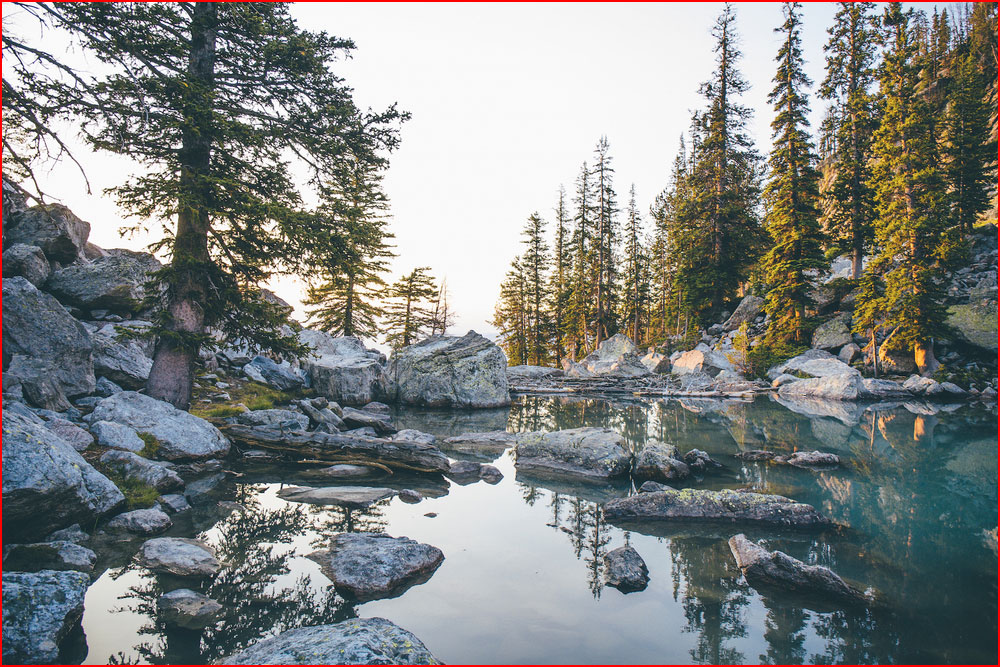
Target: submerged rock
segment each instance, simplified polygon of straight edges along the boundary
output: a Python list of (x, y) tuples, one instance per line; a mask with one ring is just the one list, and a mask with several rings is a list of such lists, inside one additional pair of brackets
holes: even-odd
[(316, 478), (339, 479), (350, 479), (371, 476), (382, 472), (374, 468), (362, 465), (346, 464), (336, 464), (328, 467), (306, 471), (302, 475)]
[(106, 527), (108, 531), (125, 532), (143, 536), (155, 535), (166, 531), (174, 524), (167, 514), (160, 510), (151, 508), (149, 509), (139, 509), (123, 513), (110, 520)]
[(490, 431), (479, 433), (467, 433), (447, 438), (440, 444), (441, 448), (447, 451), (485, 456), (497, 456), (516, 444), (517, 435), (506, 431)]
[(382, 618), (353, 619), (330, 625), (296, 628), (259, 642), (245, 650), (222, 660), (221, 664), (276, 665), (299, 664), (355, 665), (376, 664), (441, 664), (416, 636)]
[(549, 433), (535, 432), (518, 434), (517, 438), (515, 466), (520, 470), (535, 474), (567, 475), (600, 480), (626, 475), (631, 467), (631, 456), (625, 447), (624, 438), (613, 430), (605, 428), (584, 427), (557, 431)]
[(435, 445), (437, 438), (432, 434), (423, 432), (413, 429), (403, 429), (394, 434), (390, 439), (394, 441), (398, 441), (413, 442), (431, 445)]
[(147, 540), (139, 550), (138, 557), (140, 563), (154, 572), (186, 578), (205, 578), (214, 576), (221, 567), (211, 548), (202, 541), (193, 539), (164, 537)]
[(649, 576), (647, 566), (637, 551), (630, 546), (623, 546), (608, 552), (605, 557), (605, 584), (614, 587), (625, 593), (644, 590), (648, 586)]
[(712, 468), (722, 468), (722, 464), (710, 457), (707, 452), (697, 449), (693, 449), (684, 454), (683, 459), (692, 472), (700, 473)]
[(5, 554), (3, 558), (3, 571), (37, 572), (43, 570), (63, 571), (70, 570), (84, 572), (92, 572), (96, 559), (96, 553), (71, 541), (60, 540), (30, 544), (5, 545)]
[(3, 660), (5, 664), (49, 664), (58, 662), (60, 644), (79, 623), (83, 613), (85, 593), (90, 583), (89, 575), (80, 572), (44, 570), (36, 573), (4, 572), (2, 576), (2, 628)]
[(220, 617), (223, 606), (216, 601), (204, 595), (188, 589), (177, 589), (164, 594), (157, 599), (156, 607), (160, 618), (165, 624), (191, 630), (200, 630), (212, 624)]
[(341, 486), (337, 487), (311, 488), (305, 487), (286, 487), (278, 492), (279, 497), (288, 501), (319, 505), (335, 505), (353, 508), (366, 508), (380, 500), (393, 497), (397, 492), (387, 488), (356, 486)]
[(319, 563), (324, 573), (333, 583), (337, 590), (361, 601), (396, 597), (414, 585), (426, 582), (445, 558), (440, 549), (405, 537), (395, 538), (383, 533), (343, 533), (332, 538), (330, 549), (311, 553), (309, 558)]

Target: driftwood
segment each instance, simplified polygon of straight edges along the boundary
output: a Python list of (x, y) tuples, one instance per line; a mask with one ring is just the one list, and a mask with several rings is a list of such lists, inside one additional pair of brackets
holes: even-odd
[(345, 434), (298, 431), (281, 431), (265, 427), (230, 424), (221, 429), (227, 436), (237, 443), (245, 446), (274, 451), (293, 453), (304, 458), (323, 461), (346, 460), (362, 465), (376, 464), (395, 469), (402, 469), (428, 473), (443, 473), (449, 471), (449, 460), (436, 446), (419, 443)]

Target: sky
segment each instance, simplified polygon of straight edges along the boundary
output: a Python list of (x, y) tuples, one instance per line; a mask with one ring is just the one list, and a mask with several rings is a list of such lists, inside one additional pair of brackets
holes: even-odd
[[(401, 147), (392, 154), (384, 186), (391, 203), (396, 252), (391, 279), (418, 266), (428, 266), (436, 279), (446, 278), (457, 320), (448, 333), (462, 334), (471, 329), (493, 338), (496, 329), (489, 324), (501, 282), (513, 257), (520, 252), (520, 230), (529, 215), (537, 211), (548, 223), (550, 236), (560, 184), (569, 192), (584, 160), (590, 161), (599, 138), (608, 137), (620, 206), (625, 207), (632, 183), (647, 224), (649, 205), (666, 184), (680, 135), (688, 128), (691, 112), (704, 106), (697, 87), (711, 76), (714, 65), (711, 29), (722, 3), (383, 4), (379, 3), (300, 3), (291, 9), (301, 26), (353, 39), (357, 47), (350, 59), (337, 62), (332, 69), (352, 86), (358, 106), (381, 109), (395, 102), (413, 117), (401, 127)], [(92, 225), (91, 240), (101, 247), (143, 249), (157, 232), (122, 239), (118, 231), (127, 220), (104, 189), (123, 182), (136, 166), (119, 156), (91, 155), (82, 145), (74, 150), (86, 169), (93, 193), (89, 195), (75, 167), (61, 163), (43, 172), (42, 187)], [(755, 111), (749, 130), (763, 154), (769, 149), (772, 113), (767, 103), (780, 37), (772, 31), (782, 22), (780, 3), (748, 3), (735, 6), (743, 56), (739, 66), (751, 88), (741, 101)], [(803, 50), (807, 72), (814, 81), (812, 123), (817, 128), (826, 104), (815, 97), (815, 88), (825, 75), (823, 49), (836, 7), (833, 3), (806, 3), (803, 7)], [(302, 317), (303, 284), (283, 277), (270, 285)], [(20, 27), (16, 14), (4, 5), (4, 30)], [(933, 4), (911, 3), (930, 12)]]

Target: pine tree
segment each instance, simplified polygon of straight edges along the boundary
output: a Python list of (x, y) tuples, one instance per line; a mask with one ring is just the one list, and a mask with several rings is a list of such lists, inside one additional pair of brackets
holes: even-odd
[(556, 209), (556, 224), (553, 253), (553, 269), (550, 279), (549, 292), (551, 296), (550, 306), (553, 335), (553, 355), (558, 366), (566, 354), (567, 336), (567, 327), (570, 317), (570, 301), (572, 294), (571, 283), (573, 268), (571, 233), (569, 226), (570, 222), (565, 200), (565, 190), (560, 185), (558, 203)]
[(876, 106), (871, 91), (875, 76), (874, 63), (878, 32), (872, 4), (860, 2), (842, 2), (835, 18), (835, 24), (827, 30), (831, 38), (825, 46), (827, 75), (820, 88), (820, 97), (831, 101), (830, 119), (825, 129), (833, 144), (832, 165), (835, 175), (825, 193), (826, 229), (835, 238), (838, 246), (850, 252), (852, 257), (852, 277), (856, 279), (861, 275), (863, 257), (873, 238), (874, 203), (871, 188), (870, 162), (872, 137), (877, 125)]
[(546, 305), (549, 300), (547, 286), (550, 257), (545, 238), (545, 223), (536, 212), (529, 217), (522, 231), (522, 243), (526, 246), (520, 262), (524, 272), (525, 292), (528, 307), (527, 328), (528, 356), (533, 365), (542, 365), (547, 360), (550, 340), (550, 329)]
[(568, 344), (572, 349), (572, 359), (580, 359), (590, 348), (589, 325), (591, 318), (592, 288), (595, 276), (591, 273), (591, 269), (595, 231), (594, 210), (591, 173), (586, 162), (584, 162), (577, 180), (574, 201), (576, 208), (572, 238), (573, 272), (567, 317), (564, 329)]
[(806, 324), (806, 307), (812, 303), (808, 293), (811, 286), (806, 273), (825, 267), (818, 220), (819, 174), (815, 167), (816, 160), (808, 132), (808, 103), (804, 89), (812, 84), (804, 71), (801, 50), (801, 20), (798, 3), (785, 3), (783, 7), (784, 24), (774, 31), (783, 35), (783, 41), (776, 58), (778, 69), (774, 78), (775, 86), (767, 98), (777, 113), (771, 125), (773, 145), (769, 161), (771, 176), (764, 193), (767, 212), (765, 220), (773, 244), (764, 259), (769, 290), (764, 308), (770, 317), (768, 336), (773, 339), (791, 338), (800, 344), (804, 340)]
[(643, 328), (647, 323), (650, 294), (648, 250), (644, 247), (641, 215), (637, 209), (635, 188), (634, 183), (630, 189), (624, 234), (625, 250), (621, 317), (622, 327), (638, 346), (644, 341)]
[(596, 158), (593, 174), (595, 193), (595, 216), (596, 230), (592, 269), (596, 274), (595, 297), (596, 311), (594, 323), (595, 327), (595, 345), (599, 345), (604, 340), (617, 332), (617, 325), (615, 321), (617, 294), (617, 246), (618, 242), (616, 193), (613, 188), (613, 170), (607, 138), (602, 136), (594, 150)]
[(511, 262), (511, 267), (501, 285), (492, 323), (498, 329), (498, 343), (506, 354), (509, 365), (523, 365), (528, 363), (529, 350), (528, 317), (530, 306), (527, 294), (527, 283), (521, 257), (517, 257)]
[(385, 342), (394, 349), (405, 347), (417, 341), (421, 336), (426, 335), (434, 324), (434, 316), (432, 302), (438, 291), (434, 284), (434, 279), (429, 275), (430, 267), (417, 267), (394, 283), (388, 290), (388, 302), (385, 308)]

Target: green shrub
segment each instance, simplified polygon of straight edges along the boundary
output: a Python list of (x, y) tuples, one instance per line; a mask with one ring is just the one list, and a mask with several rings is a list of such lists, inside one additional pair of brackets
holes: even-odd
[(747, 374), (751, 377), (766, 379), (768, 369), (778, 364), (802, 353), (809, 349), (808, 346), (784, 342), (769, 341), (765, 338), (756, 346), (750, 349), (747, 355)]

